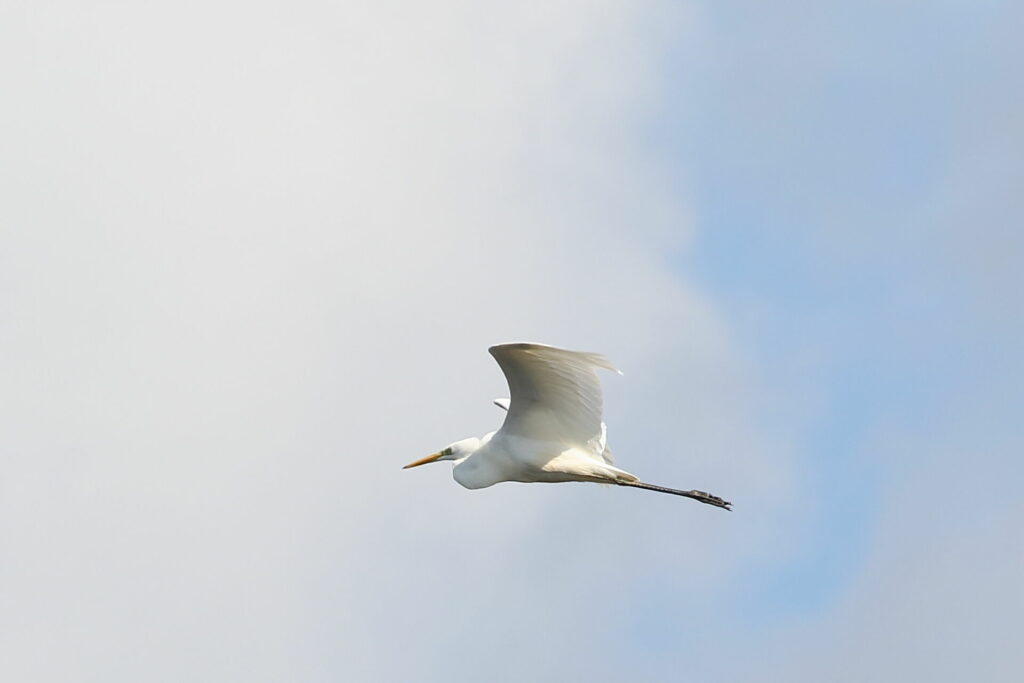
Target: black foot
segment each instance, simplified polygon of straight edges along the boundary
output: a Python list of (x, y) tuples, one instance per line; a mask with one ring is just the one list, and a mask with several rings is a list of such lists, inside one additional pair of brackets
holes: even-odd
[(731, 510), (731, 503), (706, 492), (696, 490), (692, 490), (688, 492), (692, 498), (701, 502), (728, 510)]

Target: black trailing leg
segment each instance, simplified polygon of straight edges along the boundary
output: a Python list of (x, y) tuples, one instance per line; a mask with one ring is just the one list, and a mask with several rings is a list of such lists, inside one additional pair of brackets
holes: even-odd
[(690, 498), (700, 502), (722, 508), (727, 510), (731, 510), (731, 503), (711, 494), (702, 491), (694, 490), (685, 491), (641, 482), (617, 481), (615, 483), (622, 486), (627, 486), (676, 495)]

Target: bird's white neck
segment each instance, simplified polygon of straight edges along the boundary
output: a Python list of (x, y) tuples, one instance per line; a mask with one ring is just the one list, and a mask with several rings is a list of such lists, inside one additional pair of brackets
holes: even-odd
[(466, 488), (473, 489), (484, 488), (505, 480), (504, 473), (493, 459), (488, 457), (489, 450), (488, 446), (494, 431), (485, 435), (480, 441), (480, 447), (466, 456), (455, 461), (453, 476), (457, 483)]

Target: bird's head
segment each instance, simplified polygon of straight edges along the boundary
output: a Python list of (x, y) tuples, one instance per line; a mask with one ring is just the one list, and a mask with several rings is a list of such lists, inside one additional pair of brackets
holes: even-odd
[(434, 462), (447, 461), (461, 461), (468, 457), (478, 450), (481, 444), (481, 440), (475, 437), (471, 437), (451, 444), (445, 448), (438, 452), (413, 462), (402, 468), (406, 469)]

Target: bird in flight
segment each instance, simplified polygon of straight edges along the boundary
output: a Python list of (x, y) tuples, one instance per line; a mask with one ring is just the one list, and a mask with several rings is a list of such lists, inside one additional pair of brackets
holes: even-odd
[(602, 418), (602, 391), (595, 369), (605, 369), (622, 374), (601, 355), (530, 343), (510, 343), (490, 347), (489, 351), (501, 367), (509, 386), (511, 399), (496, 399), (495, 403), (507, 412), (501, 428), (480, 438), (472, 437), (455, 442), (438, 452), (406, 465), (406, 469), (434, 462), (454, 461), (453, 478), (465, 488), (480, 489), (505, 481), (528, 482), (559, 482), (580, 481), (631, 487), (686, 497), (728, 510), (732, 503), (702, 491), (675, 489), (641, 482), (635, 475), (614, 466), (607, 440), (607, 430)]

